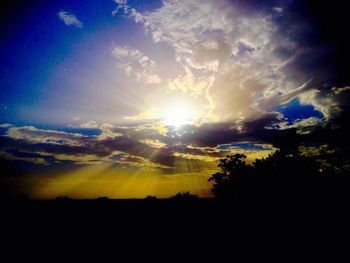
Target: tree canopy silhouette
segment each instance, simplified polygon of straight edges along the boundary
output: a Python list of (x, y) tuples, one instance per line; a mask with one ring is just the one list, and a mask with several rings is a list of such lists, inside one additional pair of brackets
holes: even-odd
[(296, 148), (293, 150), (279, 150), (265, 158), (256, 160), (251, 164), (247, 164), (245, 154), (238, 154), (230, 155), (220, 161), (219, 167), (220, 171), (212, 175), (208, 180), (213, 182), (212, 192), (215, 198), (223, 200), (241, 199), (260, 202), (258, 201), (298, 200), (328, 198), (347, 192), (346, 185), (349, 185), (349, 160), (336, 151), (320, 151), (317, 156), (307, 156)]

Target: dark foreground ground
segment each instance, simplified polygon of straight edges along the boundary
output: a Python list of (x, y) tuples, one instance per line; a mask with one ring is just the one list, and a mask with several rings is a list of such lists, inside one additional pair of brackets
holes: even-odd
[(58, 200), (37, 200), (21, 199), (0, 201), (1, 220), (10, 222), (21, 221), (22, 224), (26, 222), (43, 223), (57, 221), (62, 223), (87, 222), (91, 221), (108, 223), (113, 222), (132, 223), (139, 224), (148, 223), (152, 224), (174, 222), (190, 224), (195, 223), (203, 223), (214, 224), (223, 219), (227, 222), (238, 220), (254, 221), (258, 223), (267, 220), (272, 220), (277, 223), (286, 219), (297, 221), (317, 218), (318, 221), (327, 220), (336, 220), (340, 222), (349, 218), (350, 208), (349, 199), (342, 195), (338, 197), (318, 199), (313, 198), (288, 200), (284, 199), (266, 200), (257, 197), (252, 200), (225, 201), (213, 199), (190, 199), (186, 200), (166, 199), (154, 199), (150, 200), (144, 199), (112, 199), (102, 198), (87, 200), (64, 199)]
[[(117, 257), (123, 252), (129, 258), (141, 257), (141, 260), (151, 255), (150, 261), (157, 255), (166, 262), (176, 257), (178, 261), (186, 261), (188, 253), (206, 259), (211, 258), (213, 262), (220, 262), (220, 255), (227, 259), (234, 259), (238, 253), (242, 253), (241, 247), (246, 247), (243, 253), (245, 257), (268, 255), (280, 259), (280, 254), (286, 259), (294, 258), (297, 254), (302, 253), (301, 257), (311, 259), (316, 255), (321, 256), (332, 247), (338, 250), (337, 254), (331, 254), (333, 258), (341, 253), (347, 254), (349, 243), (348, 239), (350, 222), (348, 201), (337, 198), (322, 200), (280, 200), (276, 197), (274, 202), (267, 203), (263, 200), (227, 202), (209, 199), (176, 200), (172, 199), (138, 200), (112, 200), (103, 198), (94, 200), (13, 200), (0, 202), (1, 216), (0, 232), (3, 242), (2, 250), (15, 249), (11, 257), (23, 254), (22, 247), (35, 247), (29, 251), (36, 256), (41, 255), (42, 251), (55, 251), (50, 257), (56, 257), (68, 251), (76, 252), (78, 247), (84, 247), (80, 255), (85, 255), (102, 248), (103, 253), (98, 257), (102, 257), (108, 252)], [(312, 257), (306, 257), (304, 251)], [(142, 253), (140, 249), (147, 250)]]

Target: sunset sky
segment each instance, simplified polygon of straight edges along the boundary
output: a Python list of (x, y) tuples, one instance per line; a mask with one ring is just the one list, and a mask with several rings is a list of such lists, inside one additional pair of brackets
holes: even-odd
[(250, 162), (257, 158), (263, 158), (277, 149), (298, 141), (311, 150), (327, 145), (332, 130), (341, 129), (346, 125), (349, 108), (350, 84), (348, 71), (349, 43), (343, 35), (338, 35), (334, 29), (346, 25), (345, 11), (339, 11), (337, 18), (326, 16), (336, 8), (318, 10), (313, 2), (287, 0), (283, 1), (174, 0), (154, 1), (129, 0), (80, 1), (59, 0), (55, 1), (15, 1), (2, 10), (0, 50), (0, 159), (4, 171), (0, 178), (0, 188), (10, 194), (26, 194), (33, 198), (43, 199), (64, 196), (75, 198), (94, 198), (104, 196), (111, 198), (143, 198), (149, 195), (164, 197), (189, 191), (202, 197), (209, 197), (211, 184), (206, 180), (217, 171), (218, 159), (237, 152), (246, 154)]

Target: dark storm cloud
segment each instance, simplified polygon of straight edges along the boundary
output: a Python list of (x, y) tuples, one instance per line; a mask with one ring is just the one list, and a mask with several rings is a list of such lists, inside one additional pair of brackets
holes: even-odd
[(219, 144), (231, 142), (237, 133), (236, 127), (231, 123), (207, 123), (198, 127), (192, 126), (187, 127), (189, 130), (183, 134), (181, 140), (186, 143), (198, 146), (203, 146), (214, 147)]
[(350, 107), (349, 103), (350, 99), (350, 86), (341, 88), (337, 88), (333, 87), (331, 91), (324, 90), (319, 93), (318, 96), (326, 96), (333, 99), (337, 102), (334, 106), (328, 105), (332, 113), (331, 116), (327, 122), (314, 128), (313, 132), (304, 136), (304, 141), (316, 142), (320, 142), (324, 144), (328, 144), (345, 149), (350, 150), (350, 144), (348, 138), (349, 133), (350, 135), (350, 125), (349, 121), (350, 115)]
[[(164, 135), (158, 134), (156, 137), (156, 131), (145, 131), (133, 128), (122, 128), (116, 127), (103, 130), (108, 136), (103, 133), (99, 136), (86, 136), (49, 130), (42, 130), (31, 127), (14, 127), (9, 129), (6, 136), (0, 136), (0, 143), (2, 150), (30, 153), (38, 153), (38, 157), (50, 156), (57, 160), (70, 160), (77, 163), (86, 162), (87, 164), (92, 161), (112, 161), (115, 154), (119, 152), (126, 154), (126, 156), (120, 160), (129, 163), (135, 160), (139, 164), (141, 159), (147, 160), (151, 163), (158, 164), (167, 167), (174, 167), (175, 161), (174, 153), (176, 149), (167, 146), (159, 148), (154, 148), (140, 141), (148, 136), (166, 141), (169, 145), (174, 142), (174, 139), (168, 139)], [(95, 156), (95, 158), (90, 158), (86, 159), (86, 156)]]
[[(296, 136), (294, 128), (284, 132), (289, 134), (285, 136), (293, 141), (308, 141), (328, 143), (338, 146), (347, 146), (347, 135), (350, 131), (348, 121), (350, 117), (349, 104), (350, 99), (348, 88), (350, 81), (349, 67), (350, 55), (350, 39), (344, 31), (345, 27), (348, 23), (348, 7), (344, 1), (335, 1), (331, 3), (323, 1), (249, 1), (254, 7), (267, 13), (271, 6), (279, 6), (283, 8), (282, 15), (273, 17), (281, 36), (289, 37), (297, 45), (289, 50), (283, 47), (274, 51), (287, 57), (295, 57), (283, 68), (287, 76), (292, 79), (298, 79), (302, 82), (310, 81), (303, 89), (294, 94), (289, 94), (303, 99), (312, 93), (312, 89), (318, 90), (307, 101), (323, 114), (327, 120), (314, 126), (309, 134)], [(260, 131), (257, 136), (265, 140), (272, 139), (270, 135), (275, 133), (278, 138), (282, 132), (276, 131)], [(294, 96), (286, 96), (290, 98), (278, 99), (280, 104), (293, 98)]]
[(344, 27), (347, 23), (347, 7), (345, 1), (335, 1), (331, 3), (323, 1), (294, 1), (287, 8), (284, 16), (277, 18), (280, 31), (287, 33), (300, 47), (295, 59), (286, 69), (289, 73), (294, 71), (295, 77), (308, 76), (313, 77), (313, 85), (322, 86), (332, 85), (339, 86), (348, 85), (350, 81), (347, 66), (350, 56), (349, 48), (350, 40), (344, 32)]
[[(176, 162), (184, 158), (181, 156), (175, 156), (176, 153), (180, 154), (208, 156), (213, 157), (221, 157), (225, 155), (225, 151), (220, 151), (214, 148), (219, 144), (230, 143), (247, 138), (255, 140), (254, 133), (263, 126), (271, 123), (269, 118), (262, 123), (259, 118), (259, 122), (249, 124), (249, 137), (247, 131), (240, 131), (229, 123), (217, 123), (205, 124), (198, 127), (191, 125), (186, 126), (181, 132), (177, 131), (171, 131), (166, 135), (161, 134), (155, 130), (135, 128), (127, 128), (111, 127), (103, 131), (101, 135), (97, 136), (86, 136), (49, 130), (43, 130), (32, 127), (10, 127), (6, 135), (0, 137), (0, 144), (3, 151), (14, 151), (18, 153), (36, 153), (38, 158), (44, 158), (51, 157), (51, 161), (57, 160), (60, 161), (65, 160), (80, 163), (86, 163), (100, 161), (113, 161), (114, 154), (123, 153), (126, 157), (120, 159), (130, 163), (134, 158), (138, 163), (141, 158), (152, 163), (162, 165), (168, 167), (174, 167)], [(147, 142), (143, 142), (144, 139), (151, 140), (156, 140), (161, 145), (157, 148)]]
[(56, 155), (60, 154), (65, 155), (77, 156), (82, 155), (93, 155), (99, 158), (103, 158), (111, 156), (114, 152), (119, 151), (141, 157), (147, 157), (147, 155), (152, 149), (148, 146), (139, 142), (138, 141), (127, 136), (119, 135), (112, 137), (101, 138), (96, 136), (84, 136), (77, 134), (66, 133), (49, 130), (42, 130), (31, 127), (10, 128), (6, 136), (0, 136), (0, 143), (3, 149), (16, 150), (26, 152), (35, 152)]
[[(313, 84), (318, 86), (327, 85), (344, 86), (349, 84), (350, 80), (350, 76), (347, 67), (350, 56), (349, 45), (350, 47), (350, 39), (344, 31), (345, 27), (348, 23), (348, 7), (346, 2), (339, 0), (330, 2), (313, 0), (303, 1), (296, 1), (270, 0), (266, 1), (252, 0), (245, 1), (241, 0), (231, 0), (231, 4), (238, 5), (249, 14), (253, 15), (259, 12), (263, 12), (267, 14), (271, 14), (281, 36), (289, 38), (298, 44), (295, 48), (287, 49), (282, 46), (274, 51), (281, 55), (287, 57), (294, 55), (295, 59), (289, 64), (285, 68), (291, 78), (295, 77), (301, 78), (303, 83), (313, 76)], [(278, 11), (278, 15), (274, 14)]]
[[(275, 45), (274, 53), (279, 57), (287, 59), (289, 62), (284, 65), (282, 69), (287, 79), (296, 81), (301, 85), (307, 83), (303, 89), (296, 90), (295, 93), (285, 94), (280, 98), (271, 98), (267, 101), (261, 101), (261, 105), (263, 109), (269, 109), (263, 105), (269, 105), (267, 106), (282, 104), (315, 87), (319, 92), (317, 99), (320, 101), (327, 97), (333, 87), (345, 87), (350, 85), (350, 77), (348, 64), (350, 59), (350, 39), (344, 30), (348, 22), (348, 9), (347, 4), (343, 1), (334, 1), (331, 3), (323, 1), (246, 1), (232, 0), (231, 3), (238, 5), (249, 14), (253, 16), (258, 13), (270, 14), (278, 32), (274, 41), (283, 43), (287, 38), (291, 45)], [(348, 106), (341, 103), (341, 96), (333, 97), (335, 103), (340, 105), (341, 110), (346, 114), (346, 108)], [(272, 15), (277, 11), (279, 15)]]

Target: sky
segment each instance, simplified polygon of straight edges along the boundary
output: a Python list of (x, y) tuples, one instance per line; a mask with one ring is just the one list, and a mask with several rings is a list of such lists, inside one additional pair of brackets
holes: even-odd
[(246, 153), (249, 162), (268, 156), (276, 150), (297, 143), (314, 147), (345, 145), (347, 141), (344, 136), (349, 132), (348, 122), (350, 83), (348, 71), (349, 41), (346, 36), (347, 14), (340, 0), (330, 4), (317, 1), (190, 0), (136, 1), (129, 0), (37, 1), (14, 1), (10, 4), (2, 4), (0, 54), (0, 161), (4, 171), (0, 177), (0, 188), (3, 193), (12, 195), (25, 194), (33, 198), (44, 199), (66, 196), (74, 198), (94, 198), (104, 196), (111, 198), (143, 198), (147, 196), (168, 197), (177, 193), (189, 191), (201, 197), (211, 197), (209, 177), (218, 170), (217, 165), (220, 159), (232, 153)]

